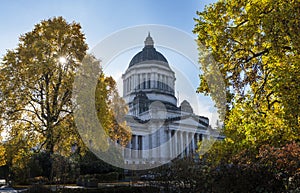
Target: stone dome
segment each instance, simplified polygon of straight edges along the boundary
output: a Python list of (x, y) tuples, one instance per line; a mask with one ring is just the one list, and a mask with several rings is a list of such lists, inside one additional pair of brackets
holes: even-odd
[(154, 48), (154, 42), (152, 38), (149, 33), (144, 42), (144, 48), (138, 53), (134, 56), (130, 62), (128, 67), (125, 72), (122, 76), (123, 82), (123, 96), (125, 101), (129, 104), (129, 108), (133, 113), (136, 112), (135, 103), (135, 97), (139, 96), (138, 98), (140, 102), (144, 98), (139, 91), (143, 91), (150, 101), (161, 101), (175, 108), (177, 104), (177, 99), (174, 94), (175, 86), (175, 74), (172, 70), (166, 58), (159, 52)]
[(146, 61), (160, 61), (164, 63), (168, 66), (168, 62), (166, 58), (159, 52), (154, 48), (154, 42), (149, 32), (148, 36), (145, 41), (144, 40), (145, 45), (142, 51), (141, 51), (135, 55), (132, 59), (129, 64), (129, 68), (130, 67), (139, 63)]

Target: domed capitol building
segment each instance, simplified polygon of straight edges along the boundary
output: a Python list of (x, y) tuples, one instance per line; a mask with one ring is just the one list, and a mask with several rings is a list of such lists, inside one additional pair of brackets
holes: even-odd
[(126, 71), (122, 76), (123, 82), (123, 97), (129, 107), (129, 111), (126, 117), (127, 125), (131, 127), (132, 133), (131, 141), (127, 144), (127, 148), (124, 153), (125, 164), (150, 164), (165, 163), (177, 157), (182, 157), (196, 152), (198, 142), (209, 135), (208, 129), (209, 125), (209, 119), (195, 114), (189, 102), (185, 100), (178, 106), (176, 101), (178, 100), (175, 96), (175, 74), (164, 55), (157, 51), (154, 46), (154, 42), (149, 33), (144, 42), (144, 48), (132, 58)]

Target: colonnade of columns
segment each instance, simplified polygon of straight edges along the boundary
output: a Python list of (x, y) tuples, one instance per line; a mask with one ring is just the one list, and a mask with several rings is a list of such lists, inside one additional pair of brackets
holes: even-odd
[(143, 73), (139, 74), (134, 74), (123, 80), (123, 86), (124, 94), (135, 91), (137, 89), (160, 89), (172, 92), (174, 91), (174, 78), (171, 77), (163, 74), (155, 73)]
[(198, 133), (189, 132), (183, 131), (176, 131), (172, 130), (169, 132), (169, 136), (171, 135), (172, 137), (170, 145), (170, 150), (169, 155), (170, 157), (174, 157), (180, 155), (182, 156), (180, 157), (186, 156), (190, 154), (195, 153), (198, 147), (198, 142), (202, 140), (202, 134)]
[[(196, 152), (198, 142), (202, 140), (202, 134), (184, 131), (168, 130), (163, 136), (161, 132), (154, 133), (150, 135), (132, 135), (131, 140), (128, 144), (127, 148), (124, 152), (125, 159), (134, 159), (145, 160), (162, 159), (173, 158), (179, 156), (183, 157)], [(155, 148), (159, 146), (161, 148)], [(140, 151), (144, 149), (146, 151)]]

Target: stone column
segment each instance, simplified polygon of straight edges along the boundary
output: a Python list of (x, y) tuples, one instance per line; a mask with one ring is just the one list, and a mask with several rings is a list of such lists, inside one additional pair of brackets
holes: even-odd
[(161, 75), (157, 74), (157, 87), (159, 90), (160, 82), (160, 76)]
[(164, 75), (162, 73), (161, 78), (162, 86), (162, 90), (164, 90)]
[(177, 158), (178, 146), (178, 133), (175, 129), (174, 132), (174, 140), (175, 138), (173, 146), (174, 150), (174, 156), (175, 154)]
[(129, 93), (130, 89), (130, 82), (128, 77), (127, 79), (127, 93)]
[(126, 82), (127, 81), (123, 80), (123, 96), (127, 95), (126, 94)]
[(125, 79), (124, 82), (124, 93), (126, 96), (127, 92), (127, 79)]
[(173, 152), (172, 145), (172, 141), (173, 141), (171, 133), (172, 132), (169, 128), (168, 132), (168, 136), (169, 146), (168, 151), (169, 149), (169, 155), (170, 159), (172, 156), (172, 150)]
[(137, 78), (138, 80), (138, 75), (136, 74), (134, 74), (134, 90), (136, 90), (138, 85), (138, 81)]
[(168, 76), (167, 75), (165, 76), (166, 80), (165, 78), (166, 86), (166, 91), (169, 91), (169, 85), (168, 80)]
[(154, 75), (152, 72), (150, 75), (150, 87), (151, 89), (154, 88)]
[(131, 75), (131, 92), (134, 91), (134, 75)]
[(181, 132), (177, 130), (175, 134), (176, 134), (176, 142), (175, 147), (176, 145), (176, 151), (177, 155), (180, 154), (180, 146), (181, 148), (180, 141), (180, 136), (179, 132)]
[(148, 87), (147, 83), (148, 73), (145, 73), (145, 89), (149, 88)]
[(199, 138), (199, 134), (197, 133), (195, 134), (196, 140), (196, 149), (200, 148), (198, 146)]
[(177, 79), (173, 78), (172, 79), (172, 87), (174, 94), (175, 92), (175, 80)]
[(127, 83), (127, 89), (126, 87), (127, 94), (128, 94), (130, 90), (129, 89), (129, 82), (130, 84), (129, 79), (128, 77), (126, 81)]
[(138, 158), (143, 158), (143, 150), (142, 152), (143, 148), (143, 136), (139, 136), (138, 141)]
[(191, 135), (192, 139), (192, 142), (191, 140), (192, 148), (191, 146), (192, 150), (192, 151), (190, 152), (195, 153), (195, 134), (192, 133), (192, 137)]
[(154, 158), (154, 160), (157, 156), (156, 149), (155, 151), (157, 141), (156, 138), (156, 132), (155, 132), (153, 133), (152, 134), (152, 158)]
[(134, 74), (130, 77), (132, 77), (132, 91), (134, 91), (135, 87), (135, 74)]
[(166, 77), (167, 76), (163, 75), (163, 88), (165, 92), (166, 90), (166, 85), (167, 85), (166, 81)]
[[(132, 156), (132, 143), (133, 139), (131, 138), (130, 142), (128, 144), (128, 157), (126, 158), (130, 159)], [(132, 137), (133, 137), (133, 136), (132, 135)]]
[(142, 152), (142, 156), (143, 160), (148, 158), (149, 156), (149, 154), (147, 153), (149, 149), (149, 146), (146, 146), (150, 143), (148, 142), (149, 140), (147, 139), (148, 135), (143, 135), (142, 138), (142, 146), (141, 146), (143, 151)]
[(139, 146), (138, 145), (138, 140), (139, 136), (137, 134), (135, 137), (134, 143), (135, 149), (134, 147), (135, 151), (135, 158), (138, 158), (138, 152), (137, 151)]
[(157, 157), (159, 158), (163, 157), (161, 155), (161, 152), (162, 148), (160, 147), (161, 141), (162, 131), (161, 133), (162, 129), (159, 129), (157, 135), (156, 134), (157, 143), (156, 141), (157, 153)]
[(186, 132), (186, 144), (185, 142), (186, 146), (186, 155), (190, 154), (189, 153), (189, 134), (190, 133)]
[(190, 133), (190, 138), (191, 142), (190, 145), (191, 153), (194, 153), (194, 133)]
[(131, 92), (134, 91), (134, 75), (131, 75)]
[(149, 151), (149, 156), (148, 154), (150, 160), (153, 156), (152, 149), (153, 145), (152, 147), (152, 134), (149, 134), (148, 137), (148, 145), (149, 149), (148, 147)]
[(128, 84), (127, 93), (130, 92), (130, 77), (128, 77)]
[(142, 80), (142, 89), (146, 89), (146, 75), (147, 74), (143, 73)]
[(138, 74), (138, 86), (139, 84), (138, 88), (141, 89), (142, 87), (141, 88), (142, 84), (141, 86), (142, 76), (142, 74)]
[(151, 75), (152, 74), (148, 73), (147, 82), (148, 89), (151, 89)]
[(135, 135), (134, 135), (132, 140), (131, 149), (131, 158), (135, 158), (135, 151), (134, 153), (135, 145)]
[(183, 157), (184, 149), (183, 136), (183, 132), (180, 132), (180, 147), (181, 157)]

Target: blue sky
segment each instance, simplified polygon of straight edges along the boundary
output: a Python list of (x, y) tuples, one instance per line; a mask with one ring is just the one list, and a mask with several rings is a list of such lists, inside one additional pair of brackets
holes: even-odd
[(86, 36), (89, 46), (93, 47), (101, 40), (110, 34), (124, 28), (137, 25), (150, 24), (161, 24), (175, 27), (192, 34), (194, 23), (193, 19), (196, 15), (196, 10), (202, 10), (206, 4), (213, 3), (215, 0), (154, 0), (79, 0), (13, 0), (9, 1), (1, 1), (0, 24), (1, 28), (0, 45), (0, 53), (1, 57), (5, 54), (5, 50), (15, 48), (18, 42), (18, 36), (32, 30), (35, 24), (42, 20), (55, 16), (62, 16), (70, 22), (75, 21), (80, 23)]
[[(91, 49), (104, 39), (113, 33), (122, 29), (138, 25), (153, 24), (165, 25), (177, 28), (187, 33), (196, 38), (192, 31), (195, 25), (193, 18), (196, 17), (196, 11), (202, 11), (205, 6), (217, 0), (154, 0), (76, 0), (11, 0), (11, 1), (1, 1), (0, 24), (1, 28), (0, 45), (0, 59), (5, 54), (7, 49), (11, 49), (16, 48), (18, 41), (18, 37), (23, 34), (32, 30), (36, 24), (42, 20), (57, 16), (63, 16), (69, 22), (75, 21), (80, 23), (85, 34), (87, 43)], [(206, 96), (199, 99), (205, 103), (205, 108), (200, 105), (198, 113), (213, 119), (213, 105)], [(177, 89), (180, 91), (180, 101), (186, 99), (190, 94), (184, 89), (185, 85), (180, 85), (180, 79), (178, 79), (176, 84), (179, 85)], [(198, 76), (198, 72), (195, 70), (193, 75), (187, 75), (194, 78), (190, 79), (195, 89), (199, 83)], [(124, 56), (125, 64), (124, 68), (115, 73), (121, 74), (129, 63), (130, 59), (134, 53), (125, 57)], [(181, 64), (190, 62), (187, 59), (179, 57), (175, 61), (180, 61)], [(191, 91), (195, 94), (195, 90)], [(143, 43), (144, 39), (140, 41)], [(113, 78), (118, 79), (118, 77)]]

